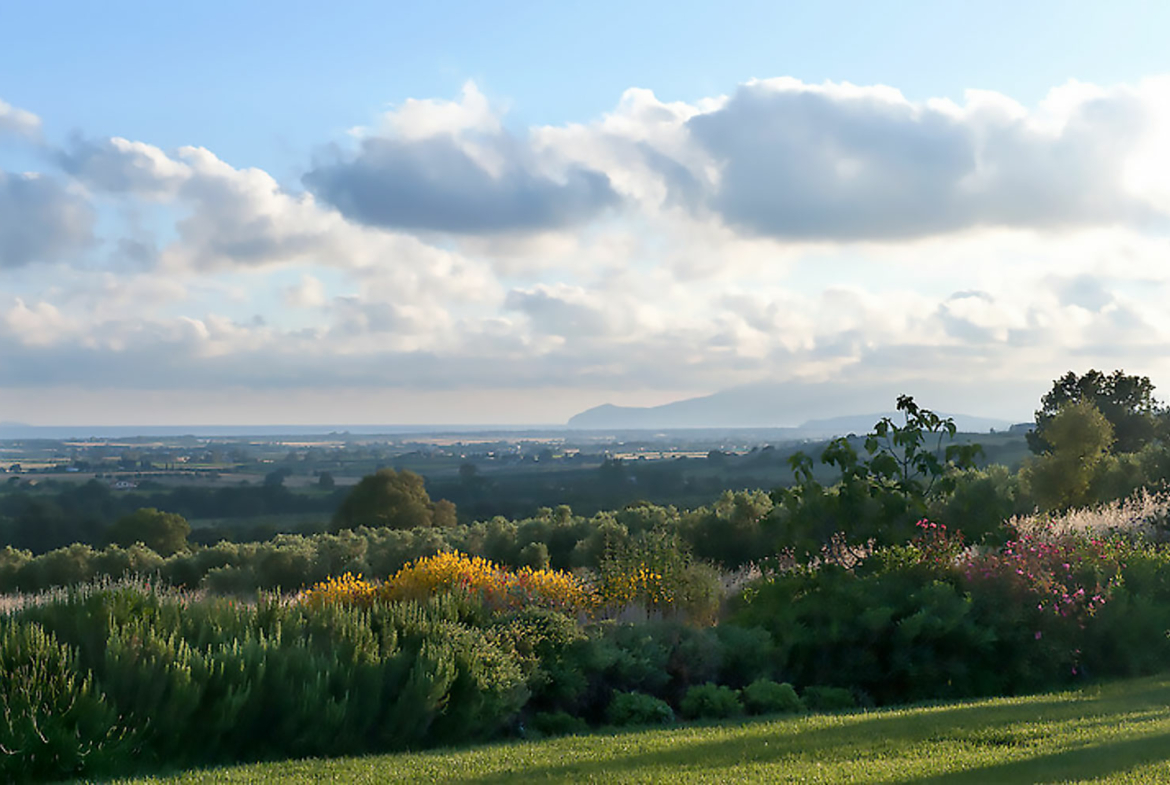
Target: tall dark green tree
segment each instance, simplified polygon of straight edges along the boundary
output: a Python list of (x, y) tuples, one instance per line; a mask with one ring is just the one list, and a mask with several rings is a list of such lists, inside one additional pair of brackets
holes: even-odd
[(1052, 446), (1045, 437), (1045, 432), (1058, 413), (1067, 405), (1083, 401), (1093, 405), (1112, 424), (1114, 440), (1113, 451), (1117, 453), (1135, 453), (1156, 437), (1161, 406), (1154, 396), (1154, 386), (1146, 376), (1126, 375), (1122, 369), (1108, 374), (1092, 369), (1082, 376), (1070, 371), (1055, 382), (1053, 387), (1041, 400), (1041, 408), (1035, 413), (1036, 429), (1027, 435), (1030, 450), (1038, 454), (1049, 452)]
[(139, 541), (162, 556), (169, 556), (188, 549), (187, 538), (191, 531), (190, 525), (181, 515), (160, 511), (154, 508), (142, 508), (117, 520), (107, 530), (106, 534), (108, 543), (127, 547)]
[[(363, 478), (346, 497), (334, 516), (333, 527), (334, 531), (362, 526), (406, 529), (454, 524), (454, 504), (440, 502), (438, 506), (430, 500), (422, 476), (408, 470), (399, 472), (389, 468), (385, 468)], [(439, 519), (436, 523), (436, 506)]]

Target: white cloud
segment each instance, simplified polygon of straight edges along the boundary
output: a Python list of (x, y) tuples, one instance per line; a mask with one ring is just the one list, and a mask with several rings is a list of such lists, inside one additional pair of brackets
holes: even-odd
[(28, 111), (20, 109), (0, 100), (0, 134), (10, 133), (32, 139), (38, 139), (41, 133), (41, 121), (38, 116)]
[[(174, 228), (177, 238), (156, 252), (158, 274), (195, 278), (230, 271), (312, 266), (345, 270), (361, 285), (363, 297), (442, 310), (449, 302), (478, 301), (498, 293), (487, 264), (429, 244), (412, 235), (368, 228), (349, 222), (332, 208), (320, 205), (311, 194), (287, 192), (268, 173), (256, 168), (235, 169), (204, 148), (182, 147), (172, 156), (151, 145), (112, 139), (108, 143), (75, 145), (71, 160), (74, 174), (95, 189), (172, 202), (181, 214)], [(324, 293), (309, 275), (295, 292), (287, 292), (288, 302), (307, 307), (324, 304)]]
[(501, 129), (500, 120), (487, 99), (472, 80), (463, 85), (459, 102), (430, 99), (408, 99), (400, 106), (383, 114), (375, 133), (366, 128), (356, 129), (356, 135), (360, 137), (375, 135), (392, 135), (407, 141), (415, 141), (442, 135), (456, 137), (468, 131), (491, 134), (498, 133)]
[(116, 193), (131, 193), (138, 197), (155, 198), (173, 197), (178, 188), (192, 177), (192, 169), (184, 163), (171, 158), (162, 150), (154, 146), (117, 137), (96, 141), (75, 137), (66, 149), (58, 151), (56, 158), (62, 169), (85, 184), (104, 191)]
[(1036, 113), (1023, 117), (1012, 107), (979, 94), (968, 107), (957, 110), (935, 104), (913, 104), (890, 88), (827, 84), (815, 87), (786, 79), (744, 84), (720, 110), (697, 115), (687, 122), (694, 142), (719, 163), (719, 180), (705, 189), (703, 203), (729, 223), (751, 233), (787, 239), (891, 240), (949, 233), (982, 226), (1019, 226), (1045, 229), (1142, 221), (1150, 216), (1150, 205), (1129, 192), (1122, 179), (1122, 155), (1150, 123), (1148, 106), (1129, 89), (1105, 93), (1070, 87), (1055, 91)]
[(1170, 158), (1170, 78), (1150, 79), (1136, 86), (1101, 87), (1072, 81), (1056, 88), (1032, 110), (999, 93), (969, 90), (962, 106), (950, 100), (909, 101), (896, 88), (839, 83), (808, 84), (789, 78), (747, 81), (732, 95), (689, 104), (660, 102), (647, 90), (628, 90), (616, 110), (593, 123), (535, 129), (543, 153), (605, 173), (618, 191), (647, 211), (671, 205), (686, 205), (698, 219), (709, 213), (743, 233), (792, 242), (896, 241), (990, 227), (1019, 227), (1055, 231), (1091, 225), (1140, 224), (1168, 213), (1165, 169)]
[(1147, 201), (1164, 214), (1170, 214), (1170, 134), (1170, 75), (1147, 80), (1138, 87), (1137, 92), (1149, 112), (1149, 120), (1141, 137), (1123, 159), (1123, 180), (1128, 190), (1137, 197)]
[(284, 291), (284, 300), (288, 305), (299, 308), (317, 308), (325, 304), (327, 299), (324, 285), (319, 279), (307, 273), (302, 275), (298, 285), (286, 287)]
[(15, 298), (10, 306), (0, 318), (6, 332), (18, 338), (24, 346), (31, 347), (51, 345), (59, 341), (63, 336), (72, 331), (71, 327), (58, 308), (46, 302), (36, 302), (31, 308), (20, 298)]
[(619, 202), (607, 176), (589, 168), (544, 159), (530, 138), (514, 136), (502, 127), (498, 118), (474, 84), (467, 83), (459, 102), (412, 100), (385, 116), (378, 132), (361, 131), (359, 149), (353, 153), (338, 151), (333, 160), (320, 162), (302, 178), (307, 187), (352, 220), (372, 226), (463, 234), (485, 234), (540, 231), (579, 225)]

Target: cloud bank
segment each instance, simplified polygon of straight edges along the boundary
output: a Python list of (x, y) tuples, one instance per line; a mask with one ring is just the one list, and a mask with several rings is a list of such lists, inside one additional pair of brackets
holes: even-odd
[[(1170, 78), (1106, 87), (1070, 82), (1031, 108), (998, 94), (970, 91), (964, 101), (912, 102), (892, 87), (805, 83), (782, 78), (746, 82), (729, 93), (690, 103), (660, 101), (647, 89), (629, 89), (607, 115), (572, 124), (518, 128), (470, 82), (456, 100), (411, 99), (323, 148), (299, 181), (283, 182), (261, 169), (233, 166), (202, 146), (166, 150), (145, 141), (75, 135), (58, 143), (42, 139), (38, 117), (0, 102), (0, 130), (42, 152), (43, 172), (0, 171), (0, 395), (27, 406), (33, 391), (87, 388), (125, 391), (242, 389), (240, 401), (262, 416), (264, 396), (293, 391), (403, 390), (466, 395), (467, 408), (450, 419), (474, 421), (477, 390), (512, 391), (495, 399), (501, 418), (523, 421), (538, 395), (575, 390), (563, 415), (573, 414), (587, 390), (597, 403), (707, 392), (771, 379), (809, 387), (839, 381), (861, 391), (899, 385), (968, 394), (992, 416), (1025, 415), (1048, 380), (1067, 369), (1104, 365), (1170, 378), (1170, 320), (1164, 309), (1170, 239)], [(359, 419), (405, 420), (370, 410)]]

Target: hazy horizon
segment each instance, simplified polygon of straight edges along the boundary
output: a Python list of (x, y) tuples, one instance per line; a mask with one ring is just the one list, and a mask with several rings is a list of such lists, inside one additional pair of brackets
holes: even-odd
[[(51, 438), (87, 438), (179, 435), (216, 436), (323, 435), (334, 433), (348, 433), (352, 435), (376, 435), (493, 432), (520, 433), (524, 432), (619, 431), (684, 431), (688, 430), (765, 431), (797, 430), (806, 425), (823, 421), (896, 415), (892, 406), (862, 411), (843, 411), (824, 416), (803, 416), (797, 411), (783, 423), (774, 421), (755, 424), (735, 424), (699, 423), (683, 425), (667, 425), (573, 424), (569, 422), (441, 422), (419, 423), (369, 422), (283, 422), (219, 423), (206, 422), (134, 423), (34, 423), (0, 419), (0, 439), (24, 438), (28, 436)], [(996, 421), (1002, 426), (1031, 420), (1031, 414), (1014, 418), (988, 417), (976, 413), (938, 410), (938, 414), (968, 419)]]

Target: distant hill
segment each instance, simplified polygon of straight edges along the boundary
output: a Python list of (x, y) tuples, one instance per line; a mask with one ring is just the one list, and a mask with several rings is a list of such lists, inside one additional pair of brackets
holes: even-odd
[[(773, 384), (762, 384), (736, 388), (701, 397), (687, 399), (653, 407), (627, 407), (605, 404), (580, 413), (569, 419), (568, 428), (589, 429), (764, 428), (792, 428), (794, 437), (819, 437), (868, 432), (881, 417), (890, 416), (898, 422), (901, 416), (894, 412), (858, 415), (824, 416), (827, 412), (846, 411), (856, 406), (856, 395), (845, 386), (820, 385), (791, 388)], [(1007, 420), (939, 412), (943, 416), (953, 417), (959, 430), (969, 432), (1006, 431), (1013, 423)]]

